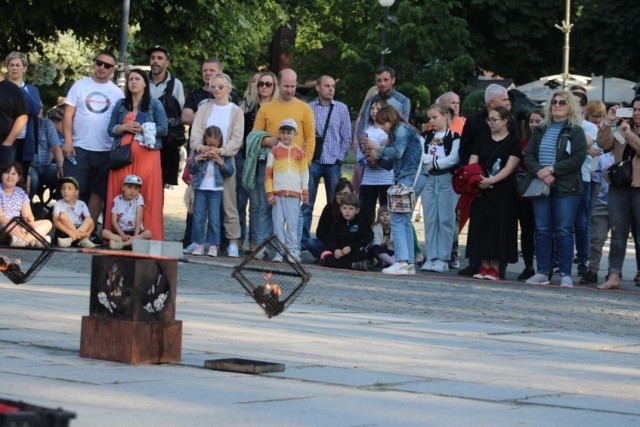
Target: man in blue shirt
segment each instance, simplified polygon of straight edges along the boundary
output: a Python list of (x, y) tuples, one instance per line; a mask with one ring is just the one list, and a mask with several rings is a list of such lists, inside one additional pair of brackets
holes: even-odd
[(332, 200), (335, 187), (341, 175), (341, 165), (349, 150), (351, 142), (351, 122), (348, 108), (344, 103), (334, 100), (335, 90), (335, 81), (331, 76), (323, 75), (318, 78), (316, 86), (318, 98), (309, 103), (314, 115), (316, 140), (313, 158), (309, 171), (309, 201), (302, 206), (303, 220), (303, 231), (302, 242), (303, 248), (309, 238), (313, 211), (320, 179), (324, 180), (327, 203)]

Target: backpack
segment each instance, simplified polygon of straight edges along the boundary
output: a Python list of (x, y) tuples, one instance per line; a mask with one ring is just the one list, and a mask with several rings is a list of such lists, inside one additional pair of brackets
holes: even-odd
[(175, 78), (171, 77), (167, 84), (165, 90), (159, 100), (162, 104), (166, 113), (168, 124), (168, 135), (162, 138), (164, 148), (178, 148), (183, 145), (186, 141), (184, 133), (184, 126), (181, 117), (181, 108), (179, 102), (172, 93), (175, 85)]

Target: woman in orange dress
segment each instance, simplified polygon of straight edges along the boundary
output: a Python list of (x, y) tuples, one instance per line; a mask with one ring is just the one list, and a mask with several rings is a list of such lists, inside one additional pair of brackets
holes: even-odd
[[(118, 144), (124, 145), (131, 144), (131, 164), (116, 170), (111, 170), (109, 176), (107, 197), (105, 201), (105, 218), (109, 218), (113, 204), (113, 198), (122, 193), (122, 185), (125, 177), (130, 174), (138, 175), (142, 179), (143, 184), (140, 192), (144, 199), (143, 221), (146, 229), (151, 231), (153, 240), (164, 240), (163, 204), (164, 200), (164, 189), (161, 170), (160, 151), (162, 147), (162, 137), (167, 135), (168, 125), (165, 111), (160, 101), (151, 98), (149, 90), (149, 83), (147, 75), (141, 69), (132, 69), (127, 76), (127, 86), (125, 92), (125, 98), (118, 101), (114, 108), (108, 130), (109, 135), (114, 136), (114, 146)], [(104, 220), (104, 228), (111, 230), (112, 226), (110, 221)], [(155, 123), (155, 138), (152, 136), (154, 125)]]

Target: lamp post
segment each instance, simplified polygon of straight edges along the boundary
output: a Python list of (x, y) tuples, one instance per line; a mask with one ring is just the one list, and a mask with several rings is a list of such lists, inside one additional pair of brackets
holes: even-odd
[(389, 9), (395, 2), (395, 0), (378, 0), (380, 5), (384, 8), (383, 26), (382, 30), (381, 51), (381, 57), (380, 66), (384, 65), (384, 60), (385, 54), (390, 53), (386, 45), (386, 37), (387, 27), (389, 20)]
[(562, 22), (562, 25), (555, 24), (555, 27), (560, 30), (564, 33), (563, 63), (562, 82), (562, 86), (563, 90), (567, 90), (567, 82), (570, 76), (569, 73), (570, 45), (570, 35), (573, 24), (570, 23), (570, 7), (571, 3), (570, 0), (566, 0), (565, 5), (565, 18)]

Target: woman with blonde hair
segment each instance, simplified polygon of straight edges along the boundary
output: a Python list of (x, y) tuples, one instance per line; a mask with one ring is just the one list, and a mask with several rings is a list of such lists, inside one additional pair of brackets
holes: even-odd
[(587, 144), (585, 133), (581, 126), (582, 120), (581, 111), (575, 97), (569, 91), (555, 91), (547, 103), (544, 122), (533, 133), (525, 151), (525, 162), (529, 173), (542, 180), (551, 187), (549, 196), (532, 199), (535, 224), (535, 247), (537, 266), (537, 273), (528, 279), (526, 283), (539, 284), (548, 284), (551, 271), (552, 248), (554, 243), (561, 277), (560, 286), (565, 287), (574, 287), (571, 275), (575, 234), (574, 223), (583, 190), (581, 168), (586, 156)]

